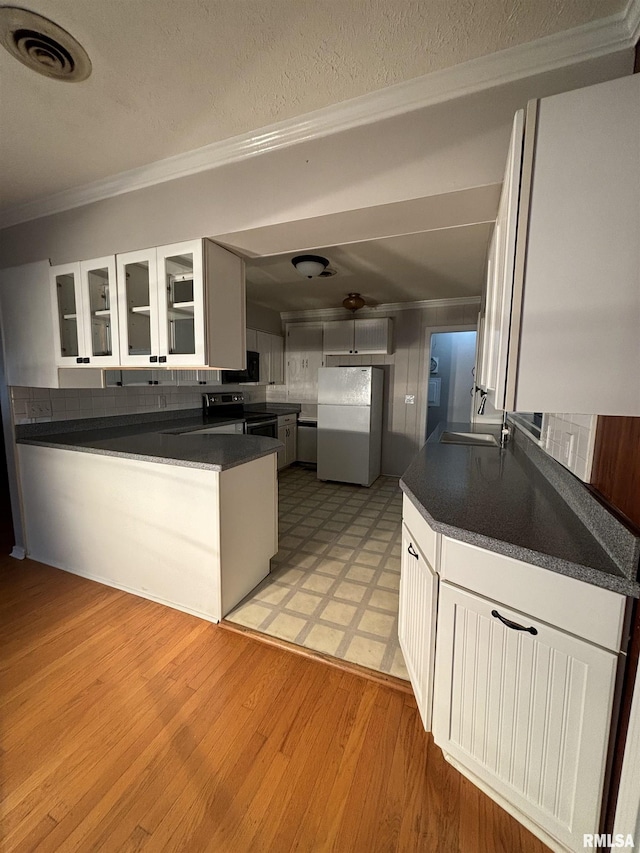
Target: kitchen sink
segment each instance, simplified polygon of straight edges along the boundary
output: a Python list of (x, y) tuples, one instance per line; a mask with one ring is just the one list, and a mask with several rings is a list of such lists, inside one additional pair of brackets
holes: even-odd
[(469, 445), (482, 446), (498, 446), (498, 442), (494, 436), (490, 434), (482, 433), (456, 432), (444, 431), (441, 436), (439, 441), (440, 443)]

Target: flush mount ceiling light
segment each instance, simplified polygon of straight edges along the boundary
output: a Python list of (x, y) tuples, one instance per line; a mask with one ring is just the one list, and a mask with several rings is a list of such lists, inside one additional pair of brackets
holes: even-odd
[(66, 31), (48, 19), (28, 10), (8, 6), (0, 7), (0, 43), (17, 59), (29, 68), (47, 77), (67, 82), (79, 82), (89, 77), (92, 69), (91, 62), (84, 48)]
[(360, 309), (366, 305), (365, 301), (359, 293), (349, 293), (347, 297), (343, 300), (342, 304), (345, 308), (354, 312)]
[(334, 271), (328, 269), (329, 261), (325, 258), (320, 256), (307, 254), (308, 255), (300, 255), (292, 258), (291, 262), (298, 273), (305, 277), (310, 278), (321, 276), (325, 277), (336, 274)]

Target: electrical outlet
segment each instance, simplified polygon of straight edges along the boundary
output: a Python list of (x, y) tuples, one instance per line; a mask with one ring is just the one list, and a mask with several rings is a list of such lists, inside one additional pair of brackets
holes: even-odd
[(158, 398), (158, 407), (161, 408), (166, 408), (167, 404), (167, 400), (166, 395), (159, 395)]
[(31, 418), (35, 418), (52, 417), (52, 412), (51, 403), (48, 401), (29, 401), (27, 405), (27, 416)]

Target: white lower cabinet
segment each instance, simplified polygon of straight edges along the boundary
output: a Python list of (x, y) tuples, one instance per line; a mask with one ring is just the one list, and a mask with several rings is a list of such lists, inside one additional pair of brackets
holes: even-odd
[(416, 699), (421, 718), (426, 731), (431, 730), (434, 656), (438, 591), (438, 576), (425, 557), (423, 551), (407, 526), (403, 523), (402, 536), (401, 570), (398, 631), (399, 641)]
[(282, 442), (284, 446), (278, 450), (278, 470), (288, 466), (297, 460), (297, 414), (278, 416), (278, 440)]
[(403, 500), (403, 530), (399, 616), (399, 640), (423, 724), (450, 763), (556, 851), (583, 851), (583, 834), (599, 833), (617, 674), (624, 633), (626, 597), (593, 585), (438, 534), (406, 494)]
[(477, 782), (486, 784), (509, 811), (516, 810), (570, 850), (583, 850), (583, 834), (598, 832), (618, 655), (550, 626), (544, 622), (443, 582), (439, 599), (433, 732), (437, 745)]

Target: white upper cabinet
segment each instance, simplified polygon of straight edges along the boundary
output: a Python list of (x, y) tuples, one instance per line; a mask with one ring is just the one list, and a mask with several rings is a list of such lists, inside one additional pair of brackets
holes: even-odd
[(255, 335), (255, 347), (260, 357), (260, 383), (273, 384), (282, 384), (284, 380), (283, 366), (284, 340), (281, 336), (261, 331), (247, 329), (247, 348), (251, 349), (249, 343), (251, 335)]
[(286, 335), (286, 356), (287, 396), (290, 401), (317, 403), (318, 383), (318, 370), (323, 364), (322, 344), (323, 334), (322, 323), (301, 323), (288, 325)]
[(354, 321), (331, 321), (323, 323), (323, 352), (325, 355), (348, 354), (353, 353), (354, 343)]
[(273, 384), (284, 384), (284, 337), (277, 335), (271, 335), (270, 382)]
[(56, 342), (56, 363), (61, 366), (66, 366), (77, 363), (81, 363), (84, 356), (84, 335), (82, 327), (82, 298), (80, 288), (80, 275), (79, 264), (73, 263), (53, 267), (50, 272), (54, 310), (54, 334)]
[(61, 367), (88, 365), (96, 367), (119, 365), (119, 347), (115, 260), (112, 256), (98, 259), (52, 267), (50, 273), (53, 305), (56, 364)]
[(168, 364), (206, 365), (205, 308), (202, 241), (194, 241), (161, 248), (157, 250), (157, 272), (160, 285), (158, 302), (159, 318), (159, 339), (160, 353), (166, 354)]
[(140, 367), (154, 365), (240, 369), (245, 365), (245, 320), (244, 265), (241, 259), (208, 240), (198, 240), (119, 255), (117, 261), (122, 366)]
[(119, 312), (121, 320), (121, 365), (148, 367), (152, 363), (158, 363), (159, 351), (158, 298), (158, 288), (156, 248), (126, 253), (117, 256), (117, 274), (119, 289)]
[(515, 252), (512, 237), (512, 207), (516, 186), (515, 158), (506, 179), (496, 233), (495, 269), (489, 276), (486, 306), (482, 382), (498, 409), (639, 416), (640, 404), (640, 248), (640, 75), (633, 75), (529, 103), (526, 116)]
[(392, 320), (388, 318), (373, 318), (354, 320), (354, 354), (392, 354)]
[(524, 110), (516, 113), (513, 124), (508, 157), (496, 222), (488, 256), (484, 320), (482, 334), (483, 357), (479, 369), (479, 383), (488, 393), (489, 399), (495, 408), (504, 409), (505, 388), (513, 283), (516, 236), (524, 128)]
[(545, 405), (534, 410), (640, 416), (640, 87), (640, 77), (635, 75), (540, 101), (538, 108), (535, 152), (528, 225), (528, 241), (524, 269), (524, 287), (515, 401), (519, 410), (533, 411), (532, 404), (539, 400)]
[(392, 352), (391, 337), (392, 322), (390, 318), (370, 318), (327, 322), (323, 323), (323, 355), (378, 354), (388, 354)]
[(120, 355), (115, 257), (106, 257), (90, 261), (80, 262), (80, 276), (85, 347), (92, 366), (113, 366), (119, 364)]

